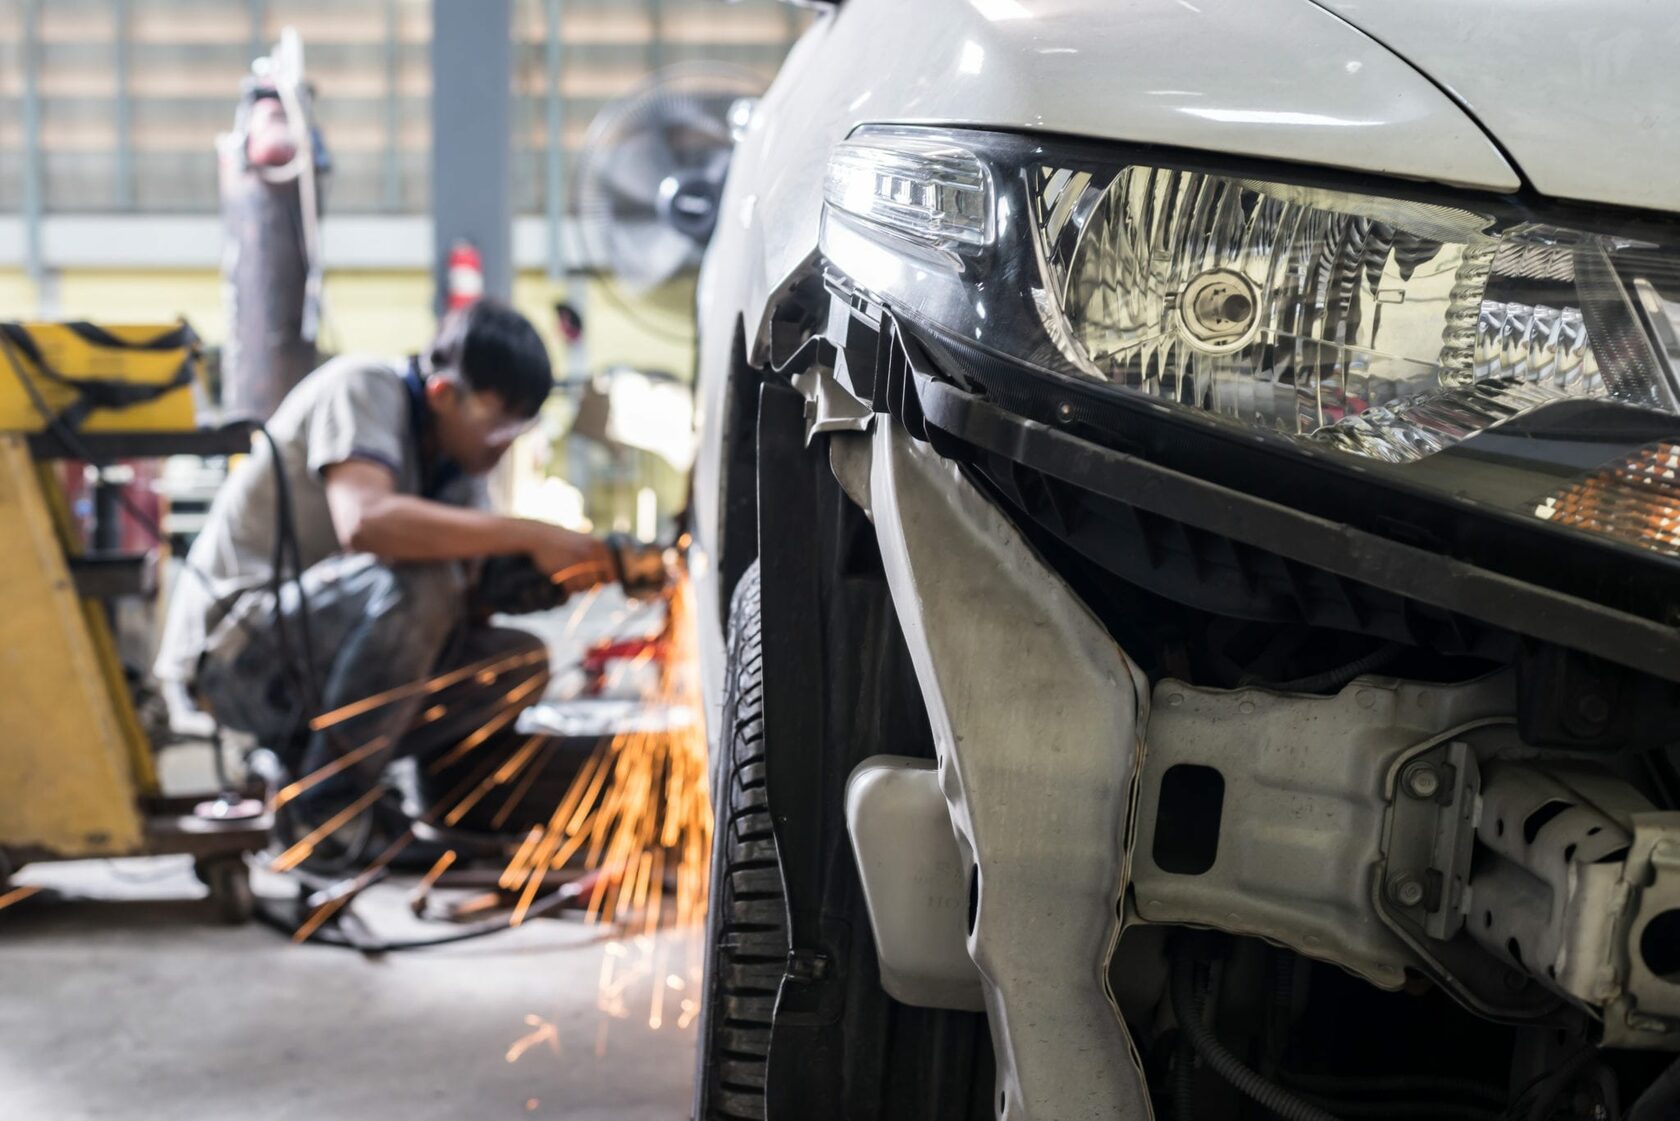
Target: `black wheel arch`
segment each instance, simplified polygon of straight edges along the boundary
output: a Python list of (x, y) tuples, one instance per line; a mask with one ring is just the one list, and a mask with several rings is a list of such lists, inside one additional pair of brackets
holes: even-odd
[(844, 819), (844, 785), (858, 762), (876, 753), (934, 757), (931, 729), (885, 580), (873, 527), (832, 476), (825, 435), (805, 443), (804, 397), (776, 374), (760, 377), (754, 446), (759, 611), (762, 616), (762, 714), (765, 793), (786, 906), (789, 951), (775, 1000), (766, 1071), (766, 1105), (769, 1118), (971, 1119), (993, 1116), (993, 1061), (984, 1014), (914, 1008), (895, 1001), (884, 992)]

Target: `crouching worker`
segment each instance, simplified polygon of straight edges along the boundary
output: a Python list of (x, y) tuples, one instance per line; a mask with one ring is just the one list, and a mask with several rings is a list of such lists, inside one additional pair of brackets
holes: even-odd
[[(522, 631), (489, 628), (467, 608), (474, 560), (518, 553), (574, 591), (612, 578), (615, 560), (602, 541), (549, 524), (490, 513), (484, 479), (518, 436), (532, 426), (553, 382), (547, 352), (531, 324), (508, 307), (485, 300), (451, 316), (426, 354), (405, 362), (341, 356), (300, 381), (266, 425), (273, 443), (261, 439), (220, 490), (175, 586), (154, 671), (166, 689), (190, 688), (220, 724), (252, 734), (306, 781), (296, 804), (305, 823), (324, 823), (353, 805), (369, 806), (385, 766), (395, 754), (427, 757), (452, 748), (492, 718), (539, 700), (549, 667), (543, 643)], [(335, 722), (311, 731), (311, 719), (336, 712)], [(276, 566), (301, 577), (277, 582)]]

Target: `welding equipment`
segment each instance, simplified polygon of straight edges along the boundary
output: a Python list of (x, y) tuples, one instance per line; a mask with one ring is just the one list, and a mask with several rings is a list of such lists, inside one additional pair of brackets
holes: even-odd
[[(164, 853), (190, 853), (225, 918), (242, 921), (252, 904), (241, 854), (267, 842), (267, 815), (239, 813), (237, 800), (210, 792), (185, 798), (163, 797), (129, 680), (119, 658), (107, 611), (110, 600), (148, 592), (146, 556), (93, 551), (84, 544), (71, 516), (56, 464), (78, 459), (103, 472), (117, 459), (232, 454), (249, 448), (250, 428), (198, 429), (194, 401), (199, 365), (198, 340), (187, 324), (100, 326), (87, 323), (4, 323), (0, 336), (0, 536), (10, 547), (0, 551), (0, 649), (8, 684), (0, 693), (0, 855), (6, 868), (43, 860)], [(155, 531), (155, 523), (131, 501), (118, 496), (134, 519)]]

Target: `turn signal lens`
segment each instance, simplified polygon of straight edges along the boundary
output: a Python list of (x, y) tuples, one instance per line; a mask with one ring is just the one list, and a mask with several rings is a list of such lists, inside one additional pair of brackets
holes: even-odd
[(1607, 466), (1543, 499), (1534, 509), (1537, 516), (1558, 525), (1607, 536), (1680, 558), (1680, 443), (1656, 442), (1622, 461)]
[(825, 199), (832, 208), (927, 245), (946, 247), (988, 245), (993, 239), (993, 203), (987, 169), (973, 153), (949, 141), (882, 131), (839, 144), (832, 153), (825, 181)]

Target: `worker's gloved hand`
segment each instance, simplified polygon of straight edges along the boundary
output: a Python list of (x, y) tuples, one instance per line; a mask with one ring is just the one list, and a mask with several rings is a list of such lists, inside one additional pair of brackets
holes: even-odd
[[(480, 614), (525, 614), (557, 608), (567, 601), (569, 582), (594, 583), (589, 574), (575, 575), (558, 584), (526, 554), (491, 556), (482, 563), (473, 597), (474, 606)], [(624, 534), (613, 534), (601, 543), (612, 578), (630, 598), (649, 598), (663, 593), (674, 579), (675, 551), (666, 546), (641, 542)]]
[(521, 554), (486, 557), (480, 568), (478, 582), (473, 595), (473, 606), (481, 615), (500, 614), (527, 614), (559, 607), (569, 598), (565, 585), (555, 583), (551, 577), (540, 570), (529, 556)]
[(532, 538), (526, 550), (536, 568), (567, 588), (571, 592), (579, 592), (614, 579), (609, 548), (601, 539), (589, 534), (538, 521), (522, 523)]
[(627, 596), (634, 598), (646, 598), (661, 594), (674, 580), (675, 552), (667, 546), (640, 541), (623, 534), (612, 534), (607, 537), (606, 544), (611, 555), (615, 576)]

